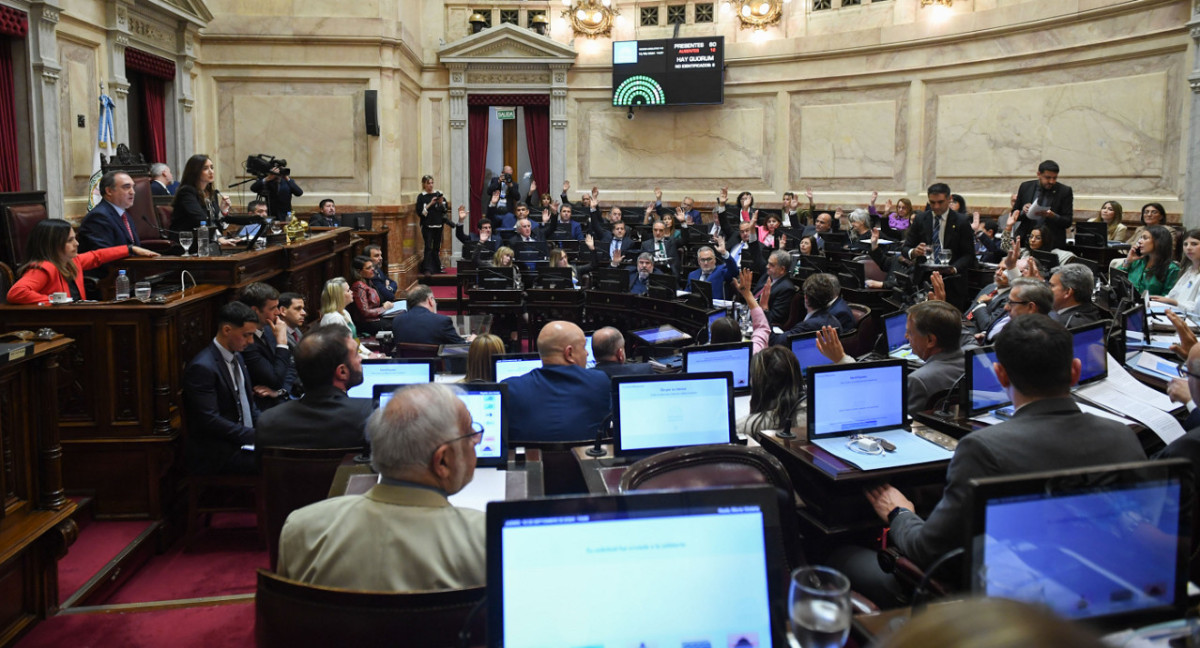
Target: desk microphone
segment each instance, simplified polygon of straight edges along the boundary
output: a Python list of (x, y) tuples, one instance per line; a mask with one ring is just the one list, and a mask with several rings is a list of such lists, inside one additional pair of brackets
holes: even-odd
[(782, 429), (776, 433), (776, 438), (791, 440), (797, 438), (792, 429), (796, 412), (803, 401), (803, 397), (795, 402), (791, 408), (788, 409), (786, 419), (783, 423)]
[(152, 227), (156, 229), (161, 239), (170, 240), (170, 235), (178, 236), (178, 232), (176, 231), (163, 228), (160, 224), (155, 221), (152, 221), (144, 212), (141, 216), (142, 220)]
[(942, 418), (951, 418), (955, 415), (948, 408), (953, 397), (955, 396), (957, 388), (966, 375), (965, 371), (951, 386), (942, 400), (940, 407), (934, 414)]
[(602, 447), (602, 443), (604, 439), (604, 429), (606, 424), (610, 423), (611, 415), (606, 416), (597, 430), (594, 445), (584, 452), (590, 457), (598, 458), (606, 455), (607, 453)]

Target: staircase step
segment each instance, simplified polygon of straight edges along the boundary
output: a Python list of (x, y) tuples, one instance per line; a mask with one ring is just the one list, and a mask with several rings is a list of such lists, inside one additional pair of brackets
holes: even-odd
[(61, 604), (61, 608), (77, 607), (96, 603), (104, 600), (125, 582), (157, 552), (157, 540), (163, 528), (163, 520), (147, 522), (147, 527), (75, 592)]

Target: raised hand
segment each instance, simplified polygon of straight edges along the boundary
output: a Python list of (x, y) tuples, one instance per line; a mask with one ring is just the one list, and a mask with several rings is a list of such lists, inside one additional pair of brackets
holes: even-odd
[(536, 195), (537, 191), (536, 181), (531, 179), (529, 189), (529, 195)]
[(611, 259), (611, 265), (615, 267), (619, 265), (623, 259), (623, 255), (619, 247), (613, 250), (613, 253)]
[(492, 194), (490, 201), (490, 206), (496, 206), (499, 201), (500, 194), (499, 190), (495, 190)]
[(460, 225), (465, 222), (468, 214), (466, 207), (461, 205), (458, 209), (458, 222)]
[(932, 287), (932, 291), (928, 293), (927, 298), (931, 301), (945, 301), (946, 297), (945, 284), (940, 272), (936, 271), (931, 274), (930, 279)]
[(591, 196), (594, 206), (598, 198), (599, 193), (598, 186), (593, 186), (591, 190)]
[(808, 200), (811, 202), (813, 201), (813, 193), (811, 189), (812, 188), (806, 188), (805, 194)]
[(837, 330), (831, 326), (827, 325), (818, 330), (816, 337), (817, 348), (819, 352), (834, 363), (839, 363), (845, 356), (844, 348), (841, 342)]
[(736, 276), (732, 278), (735, 287), (743, 296), (747, 302), (753, 299), (752, 290), (752, 270), (748, 268), (743, 268), (740, 272), (740, 276)]
[(662, 198), (662, 193), (661, 188), (656, 186), (655, 188), (654, 186), (654, 191), (655, 197), (657, 202), (661, 202)]
[(594, 250), (594, 239), (593, 235), (589, 233), (589, 234), (585, 235), (585, 239), (584, 240), (586, 245), (590, 250)]
[(726, 249), (724, 240), (720, 237), (716, 237), (716, 239), (714, 243), (714, 247), (717, 253), (723, 256), (726, 254)]
[(779, 249), (784, 250), (787, 246), (787, 234), (781, 234), (779, 244)]
[(979, 233), (982, 229), (981, 215), (979, 211), (974, 211), (972, 215), (972, 228), (975, 232)]
[(570, 186), (570, 182), (568, 181), (564, 181), (563, 184), (562, 189), (562, 193), (566, 194), (567, 193), (569, 192)]
[(875, 204), (878, 196), (878, 191), (872, 191), (871, 199), (870, 199), (869, 203), (873, 205)]
[(765, 311), (769, 309), (770, 294), (773, 282), (772, 278), (768, 276), (764, 283), (761, 293), (761, 298), (759, 302), (760, 307)]
[(890, 213), (894, 210), (895, 204), (890, 198), (885, 201), (884, 212)]
[(750, 195), (744, 195), (741, 199), (741, 208), (745, 209), (749, 208), (752, 198)]
[(1174, 327), (1179, 337), (1179, 342), (1175, 344), (1171, 345), (1170, 349), (1176, 353), (1181, 359), (1186, 359), (1190, 351), (1197, 341), (1197, 337), (1191, 330), (1186, 321), (1169, 308), (1166, 312), (1167, 317)]
[(548, 224), (551, 218), (551, 209), (544, 209), (542, 213), (542, 225)]
[(728, 193), (728, 187), (722, 187), (719, 192), (718, 198), (718, 202), (722, 204), (727, 203)]

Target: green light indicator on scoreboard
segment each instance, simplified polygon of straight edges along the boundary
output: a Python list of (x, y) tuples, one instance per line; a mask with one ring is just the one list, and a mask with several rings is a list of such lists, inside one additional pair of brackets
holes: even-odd
[(635, 75), (621, 82), (614, 94), (614, 104), (623, 106), (644, 105), (664, 105), (666, 101), (665, 94), (661, 86), (652, 78), (642, 75)]

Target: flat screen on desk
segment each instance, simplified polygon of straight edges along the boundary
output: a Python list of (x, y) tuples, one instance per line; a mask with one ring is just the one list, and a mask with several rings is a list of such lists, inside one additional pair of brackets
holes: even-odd
[(375, 385), (397, 385), (434, 382), (434, 360), (430, 359), (362, 359), (363, 382), (347, 391), (349, 397), (369, 399), (373, 397), (373, 389)]
[(1083, 385), (1102, 380), (1107, 377), (1107, 352), (1105, 344), (1107, 322), (1100, 321), (1088, 325), (1071, 329), (1073, 344), (1074, 357), (1080, 360), (1082, 366), (1078, 385)]
[(521, 376), (541, 366), (540, 356), (536, 353), (522, 353), (518, 354), (504, 354), (493, 356), (495, 382), (502, 382), (506, 379)]
[(752, 342), (737, 342), (684, 348), (682, 352), (683, 356), (683, 372), (688, 373), (698, 373), (731, 372), (733, 376), (733, 388), (737, 391), (750, 389), (749, 378), (749, 368), (752, 349)]
[(683, 39), (664, 39), (633, 41), (617, 41), (612, 43), (612, 106), (655, 106), (701, 104), (719, 104), (723, 102), (724, 36), (708, 36)]
[(689, 339), (691, 336), (668, 324), (657, 327), (633, 331), (631, 334), (648, 344), (657, 344)]
[(808, 393), (807, 424), (809, 439), (845, 436), (852, 434), (901, 428), (907, 424), (907, 386), (905, 376), (905, 360), (886, 360), (877, 362), (831, 365), (810, 368), (807, 379)]
[(475, 447), (476, 467), (503, 466), (507, 460), (507, 424), (506, 407), (507, 385), (495, 383), (464, 383), (456, 386), (458, 390), (458, 396), (466, 406), (473, 421), (483, 426), (483, 438)]
[(1184, 607), (1192, 508), (1190, 465), (1184, 460), (1133, 463), (999, 478), (970, 480), (968, 498), (970, 512), (965, 575), (976, 594), (1025, 600), (1044, 605), (1065, 618), (1124, 628), (1144, 625), (1155, 612), (1180, 614)]
[(830, 362), (817, 348), (816, 340), (817, 332), (813, 332), (798, 334), (789, 337), (789, 345), (799, 364), (802, 378), (806, 377), (809, 367), (830, 364)]
[(585, 346), (587, 354), (586, 368), (594, 368), (596, 364), (596, 361), (593, 349), (593, 336), (589, 334), (585, 336)]
[(732, 374), (726, 373), (700, 373), (618, 377), (613, 379), (613, 425), (615, 454), (640, 454), (688, 446), (735, 442)]
[(907, 343), (906, 334), (907, 314), (904, 310), (884, 317), (884, 326), (888, 352), (894, 351)]
[(1143, 306), (1140, 304), (1127, 310), (1123, 314), (1127, 333), (1133, 334), (1144, 335), (1146, 330), (1145, 325), (1145, 312)]
[(708, 324), (707, 328), (710, 340), (711, 340), (712, 334), (711, 327), (718, 321), (729, 316), (725, 310), (720, 310), (710, 314), (708, 318)]
[(964, 380), (968, 390), (967, 398), (964, 402), (969, 404), (969, 416), (976, 416), (1011, 404), (1011, 400), (999, 382), (994, 370), (996, 359), (994, 347), (988, 347), (969, 350), (966, 359), (966, 376)]
[[(527, 648), (537, 646), (704, 646), (722, 648), (728, 646), (785, 647), (787, 576), (774, 489), (759, 487), (625, 493), (619, 496), (567, 497), (489, 503), (487, 513), (488, 645), (493, 648)], [(564, 575), (585, 586), (564, 586)]]

